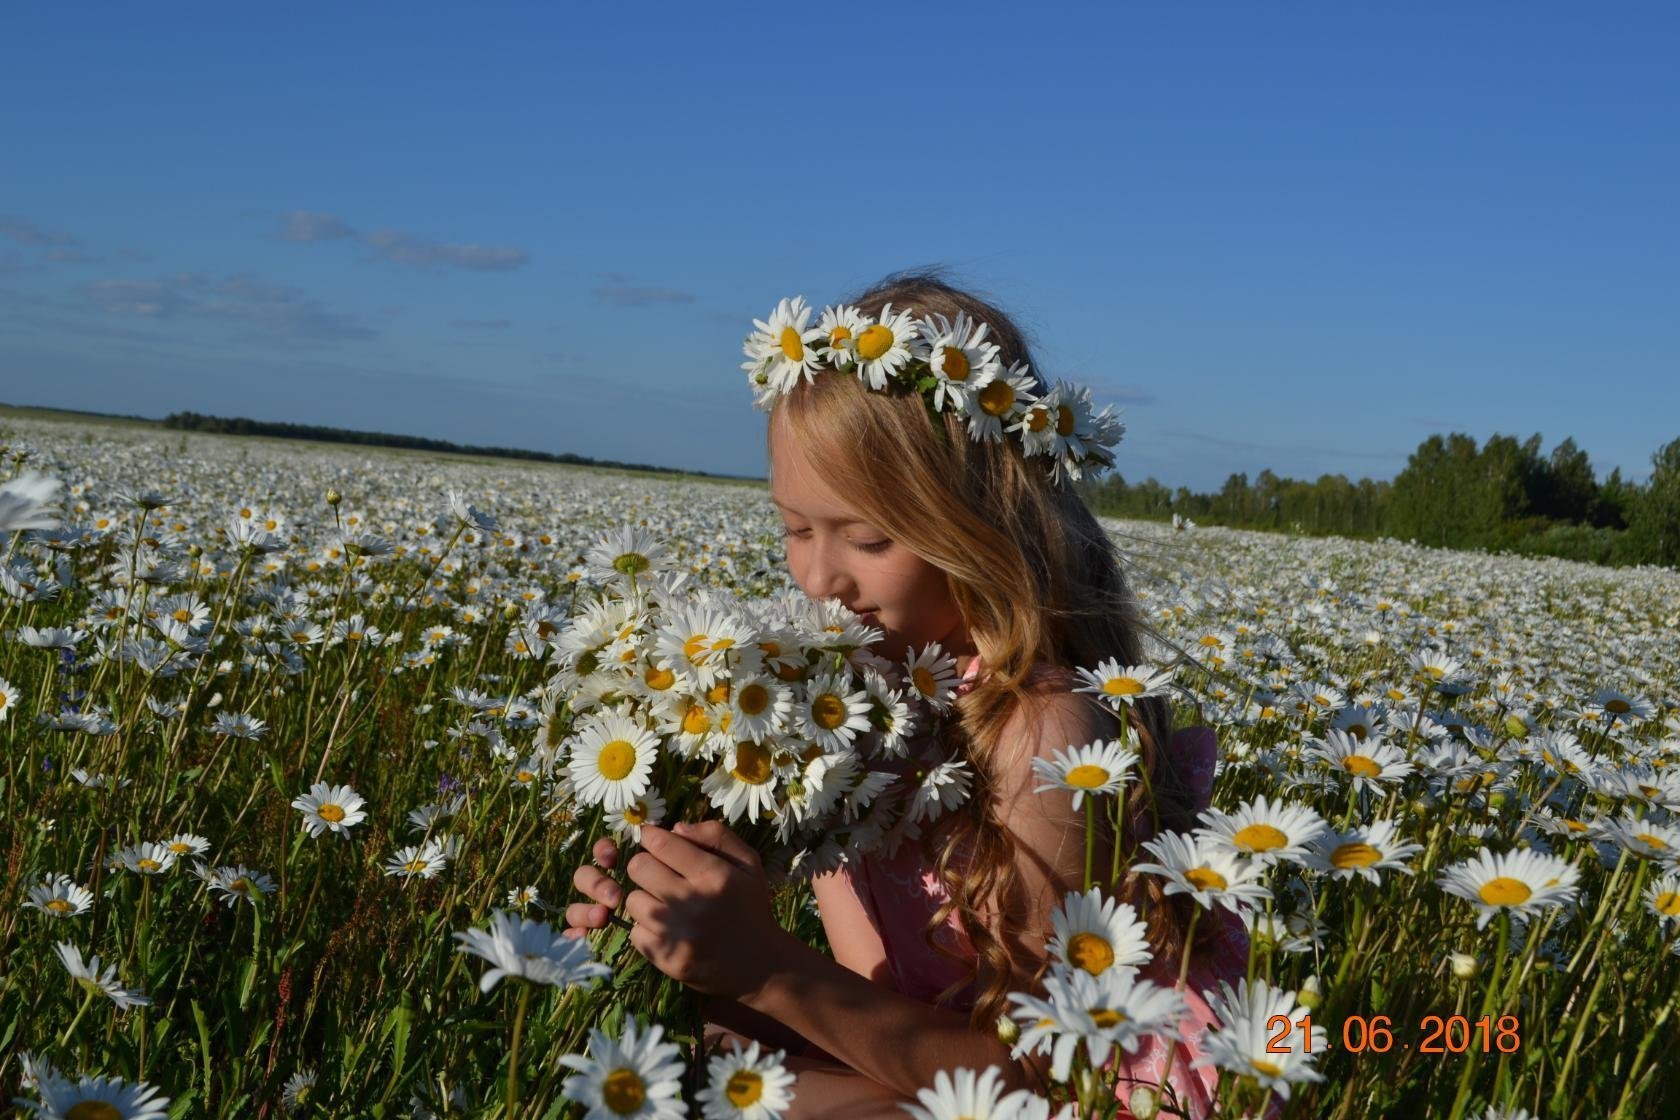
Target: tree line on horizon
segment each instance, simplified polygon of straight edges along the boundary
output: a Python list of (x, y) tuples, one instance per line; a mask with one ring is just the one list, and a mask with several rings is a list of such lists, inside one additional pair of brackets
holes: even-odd
[(1427, 546), (1553, 556), (1611, 566), (1648, 564), (1680, 568), (1680, 437), (1654, 452), (1652, 477), (1642, 485), (1623, 478), (1618, 468), (1599, 481), (1585, 452), (1568, 437), (1543, 456), (1539, 433), (1524, 441), (1497, 433), (1479, 446), (1473, 436), (1455, 433), (1427, 437), (1410, 456), (1406, 466), (1391, 482), (1326, 473), (1313, 482), (1281, 477), (1267, 468), (1251, 480), (1246, 473), (1232, 473), (1218, 492), (1198, 493), (1181, 486), (1172, 490), (1152, 477), (1130, 485), (1117, 472), (1079, 486), (1093, 510), (1105, 516), (1169, 520), (1176, 514), (1204, 524), (1315, 535), (1408, 540)]
[(496, 446), (463, 445), (441, 439), (304, 424), (259, 420), (243, 417), (221, 417), (188, 411), (169, 413), (161, 423), (167, 428), (216, 434), (251, 435), (431, 451), (487, 457), (497, 457), (678, 475), (725, 478), (733, 477), (709, 472), (595, 458), (569, 453), (553, 453)]

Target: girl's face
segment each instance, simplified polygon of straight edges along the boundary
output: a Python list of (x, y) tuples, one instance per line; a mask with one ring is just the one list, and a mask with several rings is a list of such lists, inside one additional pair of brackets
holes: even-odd
[(892, 539), (852, 509), (828, 485), (821, 472), (774, 427), (771, 442), (771, 497), (783, 516), (789, 570), (800, 589), (813, 599), (836, 598), (887, 635), (874, 649), (885, 657), (902, 660), (909, 647), (939, 641), (949, 655), (973, 654), (973, 647), (949, 589), (945, 573)]

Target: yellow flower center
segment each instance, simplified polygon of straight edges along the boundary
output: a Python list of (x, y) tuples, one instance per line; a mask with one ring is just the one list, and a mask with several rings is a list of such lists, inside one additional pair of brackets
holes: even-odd
[(73, 1105), (65, 1114), (67, 1120), (122, 1120), (122, 1113), (110, 1103), (102, 1101), (85, 1100)]
[(1126, 1020), (1126, 1016), (1114, 1009), (1108, 1008), (1094, 1008), (1087, 1011), (1093, 1022), (1098, 1026), (1104, 1028), (1113, 1027)]
[(1145, 689), (1143, 682), (1133, 677), (1121, 676), (1107, 679), (1103, 682), (1102, 689), (1105, 695), (1120, 696), (1136, 695), (1142, 693)]
[(711, 704), (721, 704), (729, 699), (731, 688), (727, 680), (714, 685), (705, 691), (705, 699)]
[(891, 349), (895, 340), (891, 329), (879, 324), (873, 324), (862, 331), (857, 340), (857, 351), (864, 360), (872, 361), (880, 358)]
[(770, 697), (768, 690), (764, 686), (757, 684), (749, 684), (742, 689), (738, 698), (738, 705), (743, 714), (750, 715), (758, 715), (765, 711), (769, 705)]
[(665, 691), (672, 687), (675, 681), (675, 675), (673, 671), (662, 668), (650, 668), (644, 674), (644, 679), (649, 688), (659, 691)]
[(772, 771), (769, 751), (759, 744), (749, 741), (741, 741), (736, 744), (736, 763), (731, 772), (738, 779), (749, 784), (762, 785), (769, 781)]
[(726, 1083), (725, 1094), (731, 1103), (741, 1110), (755, 1104), (763, 1094), (763, 1080), (761, 1075), (755, 1071), (742, 1069), (732, 1074)]
[(1504, 876), (1492, 879), (1481, 886), (1478, 893), (1483, 903), (1496, 906), (1510, 906), (1519, 905), (1527, 901), (1533, 893), (1530, 887), (1520, 880)]
[(603, 1081), (601, 1090), (603, 1101), (609, 1109), (621, 1115), (629, 1115), (639, 1111), (646, 1097), (646, 1090), (643, 1082), (633, 1069), (622, 1068), (613, 1071)]
[(947, 346), (943, 350), (943, 355), (941, 365), (941, 371), (948, 380), (959, 381), (965, 381), (970, 373), (970, 364), (966, 354), (961, 349)]
[(139, 859), (137, 865), (139, 869), (143, 872), (151, 873), (160, 870), (162, 865), (159, 861), (147, 857)]
[(1072, 409), (1065, 407), (1059, 407), (1057, 411), (1056, 428), (1059, 435), (1065, 438), (1073, 434), (1075, 427), (1075, 415)]
[(1288, 842), (1287, 835), (1273, 825), (1262, 823), (1257, 823), (1246, 826), (1236, 832), (1232, 842), (1239, 848), (1249, 852), (1262, 852), (1285, 846)]
[(650, 811), (648, 805), (644, 802), (639, 801), (622, 810), (622, 818), (628, 825), (639, 826), (647, 821)]
[(535, 773), (527, 769), (519, 769), (515, 775), (515, 780), (523, 784), (531, 782), (536, 777)]
[(1604, 706), (1606, 710), (1612, 713), (1620, 715), (1625, 714), (1631, 710), (1631, 705), (1624, 699), (1617, 698), (1607, 701)]
[(413, 874), (423, 873), (428, 868), (428, 862), (423, 858), (417, 857), (406, 862), (403, 866), (404, 871)]
[(171, 615), (176, 621), (185, 623), (191, 620), (191, 612), (185, 608), (177, 608)]
[(1027, 414), (1027, 429), (1035, 433), (1042, 431), (1049, 425), (1050, 419), (1048, 411), (1040, 406), (1034, 406)]
[(783, 328), (779, 340), (779, 345), (782, 352), (787, 359), (794, 362), (802, 362), (804, 357), (804, 346), (799, 332), (791, 325)]
[(1336, 869), (1349, 869), (1369, 867), (1381, 860), (1381, 854), (1374, 846), (1361, 842), (1352, 842), (1339, 845), (1331, 852), (1330, 861)]
[(1675, 917), (1680, 916), (1680, 892), (1670, 891), (1659, 894), (1654, 901), (1654, 906), (1659, 913), (1669, 917)]
[(1665, 849), (1669, 846), (1665, 840), (1661, 837), (1651, 833), (1635, 833), (1634, 839), (1639, 840), (1650, 846), (1660, 849)]
[(322, 819), (330, 823), (337, 823), (343, 821), (346, 816), (345, 810), (339, 805), (328, 803), (320, 806), (317, 811), (317, 815)]
[(993, 381), (980, 391), (977, 398), (981, 409), (988, 415), (999, 417), (1006, 415), (1015, 402), (1015, 389), (1005, 381)]
[(1342, 765), (1345, 770), (1358, 776), (1372, 778), (1379, 776), (1383, 768), (1366, 755), (1349, 755), (1342, 760)]
[(1082, 764), (1071, 769), (1067, 774), (1065, 780), (1068, 785), (1083, 789), (1093, 789), (1101, 786), (1110, 780), (1110, 773), (1100, 765)]
[(688, 708), (684, 715), (682, 722), (682, 728), (685, 733), (692, 735), (700, 735), (706, 733), (710, 727), (710, 718), (705, 708), (699, 705), (693, 705)]
[(1115, 958), (1112, 946), (1107, 940), (1093, 933), (1081, 932), (1070, 939), (1067, 948), (1068, 959), (1075, 967), (1083, 969), (1093, 975), (1101, 974), (1113, 964)]
[(605, 744), (599, 752), (597, 764), (600, 773), (611, 781), (621, 781), (633, 770), (636, 760), (636, 752), (634, 747), (628, 740), (616, 739)]
[(635, 552), (627, 552), (616, 557), (610, 565), (614, 570), (622, 574), (631, 575), (639, 574), (649, 569), (651, 564), (647, 557)]
[(67, 913), (73, 909), (72, 903), (63, 898), (53, 898), (46, 902), (45, 908), (56, 913)]
[(930, 670), (923, 666), (917, 666), (912, 674), (913, 684), (922, 695), (931, 697), (936, 694), (937, 688), (936, 680)]
[(695, 664), (700, 664), (704, 662), (705, 656), (710, 646), (710, 639), (706, 634), (693, 635), (683, 645), (684, 654)]
[(812, 719), (822, 729), (831, 731), (836, 729), (844, 723), (847, 713), (846, 706), (839, 697), (831, 693), (824, 693), (815, 698), (811, 704)]
[(844, 325), (837, 325), (829, 332), (829, 342), (831, 346), (838, 348), (844, 341), (853, 338), (851, 329)]
[(1228, 885), (1228, 880), (1222, 875), (1208, 866), (1202, 866), (1188, 870), (1184, 874), (1185, 879), (1193, 885), (1197, 890), (1225, 890)]
[(1251, 1058), (1250, 1063), (1257, 1072), (1269, 1077), (1277, 1077), (1282, 1071), (1282, 1066), (1278, 1063), (1263, 1059)]

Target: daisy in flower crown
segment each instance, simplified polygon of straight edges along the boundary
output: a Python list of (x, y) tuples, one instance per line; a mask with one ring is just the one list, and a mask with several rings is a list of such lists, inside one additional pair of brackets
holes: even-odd
[[(895, 274), (853, 299), (818, 310), (801, 298), (785, 299), (746, 336), (744, 368), (754, 404), (766, 412), (771, 500), (782, 518), (789, 574), (808, 597), (839, 602), (883, 634), (870, 652), (901, 664), (933, 642), (948, 656), (934, 666), (915, 660), (945, 715), (910, 745), (904, 771), (920, 778), (940, 759), (960, 759), (972, 790), (956, 809), (905, 831), (902, 841), (811, 880), (833, 957), (815, 951), (776, 925), (757, 852), (717, 820), (667, 829), (647, 823), (623, 887), (609, 875), (619, 853), (603, 839), (573, 882), (591, 901), (568, 906), (569, 936), (604, 927), (616, 911), (631, 921), (630, 941), (661, 971), (708, 995), (713, 1038), (734, 1034), (788, 1050), (787, 1068), (797, 1075), (789, 1117), (877, 1107), (885, 1115), (951, 1067), (1000, 1067), (1010, 1087), (1033, 1085), (1048, 1066), (1030, 1054), (1016, 1057), (996, 1032), (1012, 992), (1038, 992), (1049, 961), (1080, 939), (1080, 967), (1095, 972), (1089, 940), (1141, 939), (1168, 987), (1178, 978), (1192, 901), (1167, 896), (1156, 878), (1127, 871), (1133, 851), (1159, 831), (1192, 832), (1212, 779), (1211, 735), (1198, 761), (1173, 733), (1163, 681), (1126, 676), (1143, 661), (1143, 625), (1114, 545), (1073, 485), (1112, 466), (1124, 426), (1110, 407), (1096, 408), (1087, 388), (1041, 378), (1021, 333), (1002, 311), (929, 270)], [(1077, 931), (1059, 907), (1081, 888), (1088, 861), (1080, 784), (1099, 769), (1110, 797), (1123, 797), (1121, 836), (1099, 824), (1093, 857), (1113, 904), (1084, 906)], [(1190, 958), (1196, 991), (1244, 972), (1247, 952), (1226, 927), (1203, 925)], [(1194, 1116), (1211, 1081), (1180, 1048), (1171, 1084)], [(1121, 737), (1130, 752), (1093, 747)]]

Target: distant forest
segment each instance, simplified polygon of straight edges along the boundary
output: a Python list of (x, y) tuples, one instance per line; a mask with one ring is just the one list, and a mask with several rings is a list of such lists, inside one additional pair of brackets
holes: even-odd
[(443, 440), (405, 435), (355, 430), (315, 425), (255, 420), (243, 417), (220, 417), (184, 411), (169, 414), (162, 423), (167, 428), (219, 434), (251, 435), (399, 448), (641, 471), (665, 474), (718, 478), (737, 477), (645, 464), (593, 458), (570, 453), (550, 453), (506, 447), (463, 445)]
[(1251, 481), (1246, 473), (1232, 474), (1215, 494), (1168, 488), (1152, 478), (1130, 485), (1115, 472), (1080, 487), (1093, 509), (1106, 516), (1168, 520), (1176, 513), (1202, 524), (1360, 538), (1389, 537), (1431, 546), (1546, 555), (1615, 566), (1647, 564), (1680, 568), (1680, 438), (1653, 453), (1653, 475), (1643, 486), (1623, 480), (1619, 469), (1598, 481), (1585, 451), (1567, 438), (1543, 456), (1540, 434), (1520, 442), (1513, 436), (1494, 435), (1479, 447), (1472, 436), (1455, 433), (1424, 439), (1392, 482), (1324, 475), (1311, 482), (1280, 477), (1264, 469)]

